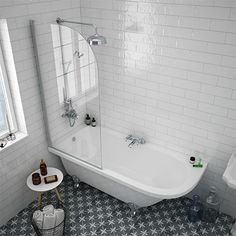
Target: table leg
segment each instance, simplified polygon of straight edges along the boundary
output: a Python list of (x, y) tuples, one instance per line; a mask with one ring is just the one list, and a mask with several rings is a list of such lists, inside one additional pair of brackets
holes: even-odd
[(61, 198), (60, 194), (57, 188), (54, 189), (59, 202), (59, 205), (60, 203), (63, 207), (64, 205)]
[(42, 194), (40, 191), (38, 194), (38, 208), (41, 209), (42, 205)]

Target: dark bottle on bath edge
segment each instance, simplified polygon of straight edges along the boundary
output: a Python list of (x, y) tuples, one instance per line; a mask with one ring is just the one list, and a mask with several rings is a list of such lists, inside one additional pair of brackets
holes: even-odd
[(94, 117), (93, 116), (92, 121), (91, 123), (92, 127), (96, 127), (96, 121)]
[(86, 125), (90, 125), (91, 123), (91, 119), (89, 115), (90, 114), (86, 114), (85, 123)]

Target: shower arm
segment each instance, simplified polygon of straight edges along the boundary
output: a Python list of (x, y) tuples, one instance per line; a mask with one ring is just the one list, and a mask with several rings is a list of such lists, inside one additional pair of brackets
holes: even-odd
[(89, 26), (93, 27), (95, 31), (95, 34), (97, 34), (97, 26), (94, 24), (90, 23), (86, 23), (82, 22), (74, 21), (65, 20), (59, 17), (56, 19), (57, 24), (68, 23), (77, 24)]

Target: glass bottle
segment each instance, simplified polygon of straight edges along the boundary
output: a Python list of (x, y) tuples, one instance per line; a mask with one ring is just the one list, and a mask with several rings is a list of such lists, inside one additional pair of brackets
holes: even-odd
[(93, 116), (92, 121), (91, 123), (92, 127), (96, 127), (96, 121), (94, 117)]
[(202, 204), (200, 200), (200, 196), (198, 195), (193, 195), (193, 201), (190, 207), (189, 208), (188, 214), (188, 218), (190, 222), (196, 222), (201, 219), (202, 213), (202, 208), (203, 210)]
[(86, 125), (90, 125), (91, 123), (91, 119), (89, 115), (90, 114), (86, 114), (85, 123)]
[(213, 185), (210, 189), (208, 196), (206, 198), (204, 206), (203, 218), (202, 220), (206, 222), (213, 223), (214, 223), (219, 215), (220, 204), (220, 200), (217, 194), (216, 193), (216, 189)]
[(47, 166), (43, 159), (42, 159), (40, 163), (40, 172), (42, 176), (43, 176), (47, 175)]

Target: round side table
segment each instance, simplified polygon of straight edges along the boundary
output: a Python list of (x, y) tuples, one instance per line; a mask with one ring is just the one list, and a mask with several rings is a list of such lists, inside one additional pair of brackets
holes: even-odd
[[(37, 170), (33, 172), (28, 176), (27, 181), (27, 186), (32, 190), (36, 192), (38, 192), (38, 205), (39, 209), (41, 209), (42, 203), (42, 194), (45, 192), (53, 190), (55, 191), (59, 203), (63, 205), (63, 203), (61, 199), (60, 194), (57, 188), (59, 186), (63, 179), (63, 174), (59, 169), (51, 167), (47, 167), (47, 172), (48, 172), (46, 176), (42, 176), (40, 173), (40, 169)], [(41, 178), (41, 183), (38, 185), (34, 185), (32, 181), (32, 174), (34, 173), (39, 173)], [(46, 185), (44, 181), (44, 177), (51, 176), (53, 175), (57, 175), (58, 181), (51, 183), (47, 184)]]

